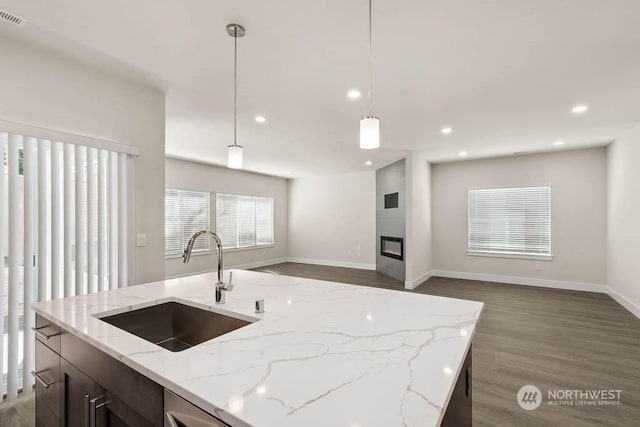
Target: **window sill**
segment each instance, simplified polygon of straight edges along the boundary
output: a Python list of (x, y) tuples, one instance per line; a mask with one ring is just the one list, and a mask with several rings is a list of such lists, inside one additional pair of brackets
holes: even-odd
[(490, 257), (500, 258), (521, 259), (550, 261), (554, 260), (552, 255), (530, 254), (525, 254), (502, 252), (494, 252), (472, 251), (467, 251), (467, 256)]
[(267, 248), (274, 248), (276, 244), (270, 244), (266, 245), (259, 245), (243, 247), (223, 248), (223, 253), (230, 252), (235, 252), (240, 251), (251, 250)]
[[(207, 251), (195, 251), (191, 253), (191, 257), (197, 256), (201, 256), (210, 255), (213, 253), (209, 250), (205, 250)], [(165, 259), (174, 259), (181, 258), (184, 256), (181, 254), (168, 254), (170, 255), (165, 255)]]

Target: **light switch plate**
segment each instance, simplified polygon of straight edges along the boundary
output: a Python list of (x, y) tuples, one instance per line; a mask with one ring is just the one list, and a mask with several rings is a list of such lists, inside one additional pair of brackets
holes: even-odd
[(143, 247), (147, 246), (147, 235), (144, 233), (139, 233), (137, 236), (137, 247)]

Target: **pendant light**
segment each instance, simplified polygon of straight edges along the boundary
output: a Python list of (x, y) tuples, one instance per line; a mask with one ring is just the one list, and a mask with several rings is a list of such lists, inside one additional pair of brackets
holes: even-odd
[(226, 28), (228, 34), (234, 38), (234, 82), (233, 93), (234, 97), (233, 106), (233, 144), (228, 146), (228, 155), (227, 164), (229, 168), (236, 169), (243, 169), (243, 147), (237, 144), (237, 39), (243, 37), (245, 34), (245, 28), (238, 24), (229, 24)]
[(369, 112), (367, 116), (363, 117), (360, 121), (360, 149), (377, 149), (380, 145), (379, 118), (373, 115), (371, 107), (372, 105), (371, 86), (372, 76), (372, 0), (369, 0), (369, 46), (368, 91), (368, 100)]

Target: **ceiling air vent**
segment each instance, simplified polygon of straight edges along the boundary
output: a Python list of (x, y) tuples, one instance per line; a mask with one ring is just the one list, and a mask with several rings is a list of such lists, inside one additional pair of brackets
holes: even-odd
[(27, 25), (29, 21), (25, 19), (4, 10), (0, 9), (0, 19), (7, 22), (23, 27)]

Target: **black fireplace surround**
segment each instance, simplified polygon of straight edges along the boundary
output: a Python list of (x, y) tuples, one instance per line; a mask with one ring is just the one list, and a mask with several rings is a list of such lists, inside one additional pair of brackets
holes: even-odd
[(404, 257), (404, 239), (399, 237), (380, 236), (380, 255), (403, 261)]

